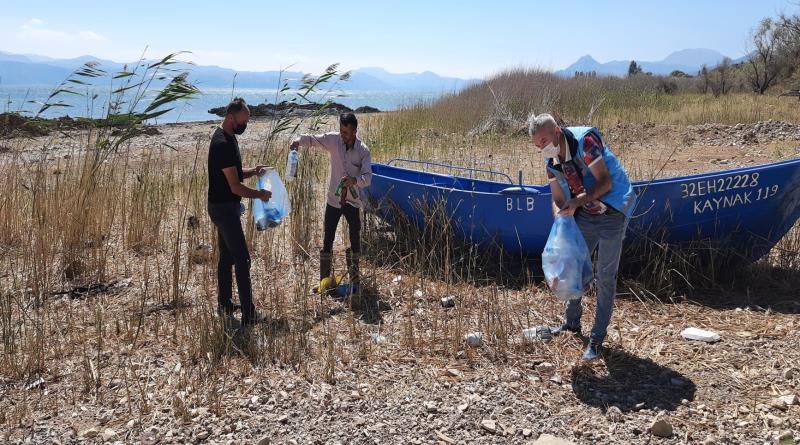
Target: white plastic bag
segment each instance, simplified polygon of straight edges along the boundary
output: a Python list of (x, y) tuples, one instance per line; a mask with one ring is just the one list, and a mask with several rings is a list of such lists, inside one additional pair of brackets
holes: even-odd
[(253, 199), (253, 217), (256, 228), (260, 231), (275, 227), (281, 224), (284, 219), (290, 212), (289, 194), (280, 177), (274, 169), (268, 169), (265, 173), (259, 176), (257, 180), (257, 188), (260, 190), (267, 190), (272, 192), (272, 196), (266, 203), (259, 199)]
[(593, 277), (591, 258), (586, 243), (574, 218), (575, 217), (556, 217), (542, 255), (542, 268), (548, 285), (558, 300), (564, 301), (576, 299), (582, 296)]

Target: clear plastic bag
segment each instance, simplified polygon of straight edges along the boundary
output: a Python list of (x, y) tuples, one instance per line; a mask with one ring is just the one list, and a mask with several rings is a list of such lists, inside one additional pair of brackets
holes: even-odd
[(266, 203), (259, 199), (253, 199), (253, 218), (257, 229), (261, 231), (278, 226), (290, 212), (289, 194), (278, 173), (273, 169), (269, 169), (262, 175), (258, 176), (257, 181), (257, 188), (260, 190), (268, 190), (272, 192), (272, 196)]
[(552, 227), (542, 255), (542, 266), (547, 284), (558, 299), (564, 301), (580, 298), (591, 283), (593, 276), (591, 257), (586, 242), (573, 216), (561, 217), (557, 216)]

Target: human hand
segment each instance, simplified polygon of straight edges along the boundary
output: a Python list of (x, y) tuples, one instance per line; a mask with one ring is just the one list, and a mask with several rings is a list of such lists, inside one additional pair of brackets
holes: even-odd
[(357, 182), (358, 181), (354, 178), (349, 176), (346, 176), (342, 178), (342, 182), (344, 187), (348, 187), (355, 186)]
[(573, 216), (575, 213), (582, 205), (578, 198), (572, 198), (564, 204), (558, 212), (558, 216)]

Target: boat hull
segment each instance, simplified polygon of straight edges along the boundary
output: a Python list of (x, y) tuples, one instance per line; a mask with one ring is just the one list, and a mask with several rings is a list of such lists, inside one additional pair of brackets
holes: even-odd
[[(677, 245), (704, 243), (735, 252), (745, 261), (754, 261), (768, 252), (794, 225), (800, 215), (800, 158), (790, 161), (712, 173), (635, 183), (637, 204), (626, 234), (626, 247), (656, 242)], [(441, 208), (451, 220), (456, 236), (465, 242), (483, 247), (500, 246), (507, 252), (538, 258), (543, 250), (553, 219), (549, 186), (521, 185), (428, 172), (378, 163), (373, 165), (373, 177), (368, 192), (372, 209), (390, 223), (397, 221), (392, 212), (401, 211), (414, 225), (425, 226), (425, 214), (433, 207)]]

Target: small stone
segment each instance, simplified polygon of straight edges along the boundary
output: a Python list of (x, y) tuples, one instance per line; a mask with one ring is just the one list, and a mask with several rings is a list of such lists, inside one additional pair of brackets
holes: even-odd
[(673, 427), (665, 417), (658, 418), (651, 424), (650, 429), (651, 434), (655, 435), (655, 436), (667, 438), (673, 436)]
[(106, 428), (102, 433), (102, 437), (104, 441), (110, 441), (116, 438), (118, 436), (117, 435), (116, 431), (110, 428)]
[(271, 440), (269, 436), (265, 436), (267, 437), (264, 437), (258, 441), (257, 445), (269, 445), (271, 444)]
[(766, 414), (765, 418), (769, 427), (779, 427), (783, 426), (784, 422), (785, 421), (781, 418), (771, 414)]
[(770, 402), (770, 406), (774, 408), (782, 411), (786, 411), (788, 408), (787, 404), (782, 398), (779, 398), (775, 399)]
[(493, 420), (487, 419), (485, 419), (481, 421), (481, 427), (488, 432), (489, 432), (493, 434), (496, 432), (496, 422)]
[(779, 397), (778, 400), (782, 401), (785, 405), (790, 406), (799, 404), (798, 403), (798, 399), (797, 395), (793, 394), (789, 394), (791, 395), (784, 395)]
[(363, 426), (365, 423), (366, 425), (366, 420), (362, 417), (356, 417), (354, 420), (354, 424), (357, 426)]
[(436, 402), (431, 401), (427, 401), (422, 404), (425, 408), (426, 412), (431, 413), (436, 413), (438, 412), (438, 408)]
[(464, 412), (465, 411), (469, 408), (469, 404), (468, 403), (464, 403), (459, 405), (458, 404), (457, 408), (460, 412)]
[(510, 415), (514, 413), (514, 411), (513, 407), (509, 407), (511, 406), (504, 408), (502, 412), (505, 415)]
[(446, 370), (446, 374), (451, 377), (459, 377), (461, 376), (461, 372), (457, 369), (453, 368), (449, 368)]
[(574, 442), (570, 441), (547, 434), (542, 434), (538, 439), (530, 445), (575, 445)]
[(542, 372), (548, 372), (553, 370), (557, 367), (555, 365), (549, 362), (543, 362), (536, 365), (536, 370)]
[(715, 445), (715, 439), (711, 436), (710, 436), (703, 440), (702, 445)]
[(98, 429), (94, 427), (87, 429), (80, 432), (78, 436), (89, 439), (97, 437), (99, 433)]
[(530, 437), (532, 434), (532, 430), (530, 429), (523, 429), (522, 432), (523, 437)]
[(202, 430), (204, 431), (200, 431), (196, 436), (197, 439), (202, 441), (206, 440), (209, 436), (209, 432), (206, 430)]
[(287, 424), (289, 420), (289, 419), (288, 415), (282, 415), (276, 420), (280, 423), (283, 424)]
[(783, 378), (787, 380), (791, 380), (794, 376), (794, 369), (792, 368), (786, 368), (783, 372)]
[(138, 424), (138, 420), (136, 419), (132, 419), (128, 421), (126, 425), (128, 429), (132, 429), (135, 428)]
[(623, 414), (619, 407), (615, 406), (610, 406), (606, 412), (606, 417), (612, 422), (617, 423), (623, 421)]
[(794, 437), (794, 433), (790, 430), (788, 430), (781, 433), (781, 434), (778, 438), (776, 443), (778, 444), (776, 445), (795, 445)]

